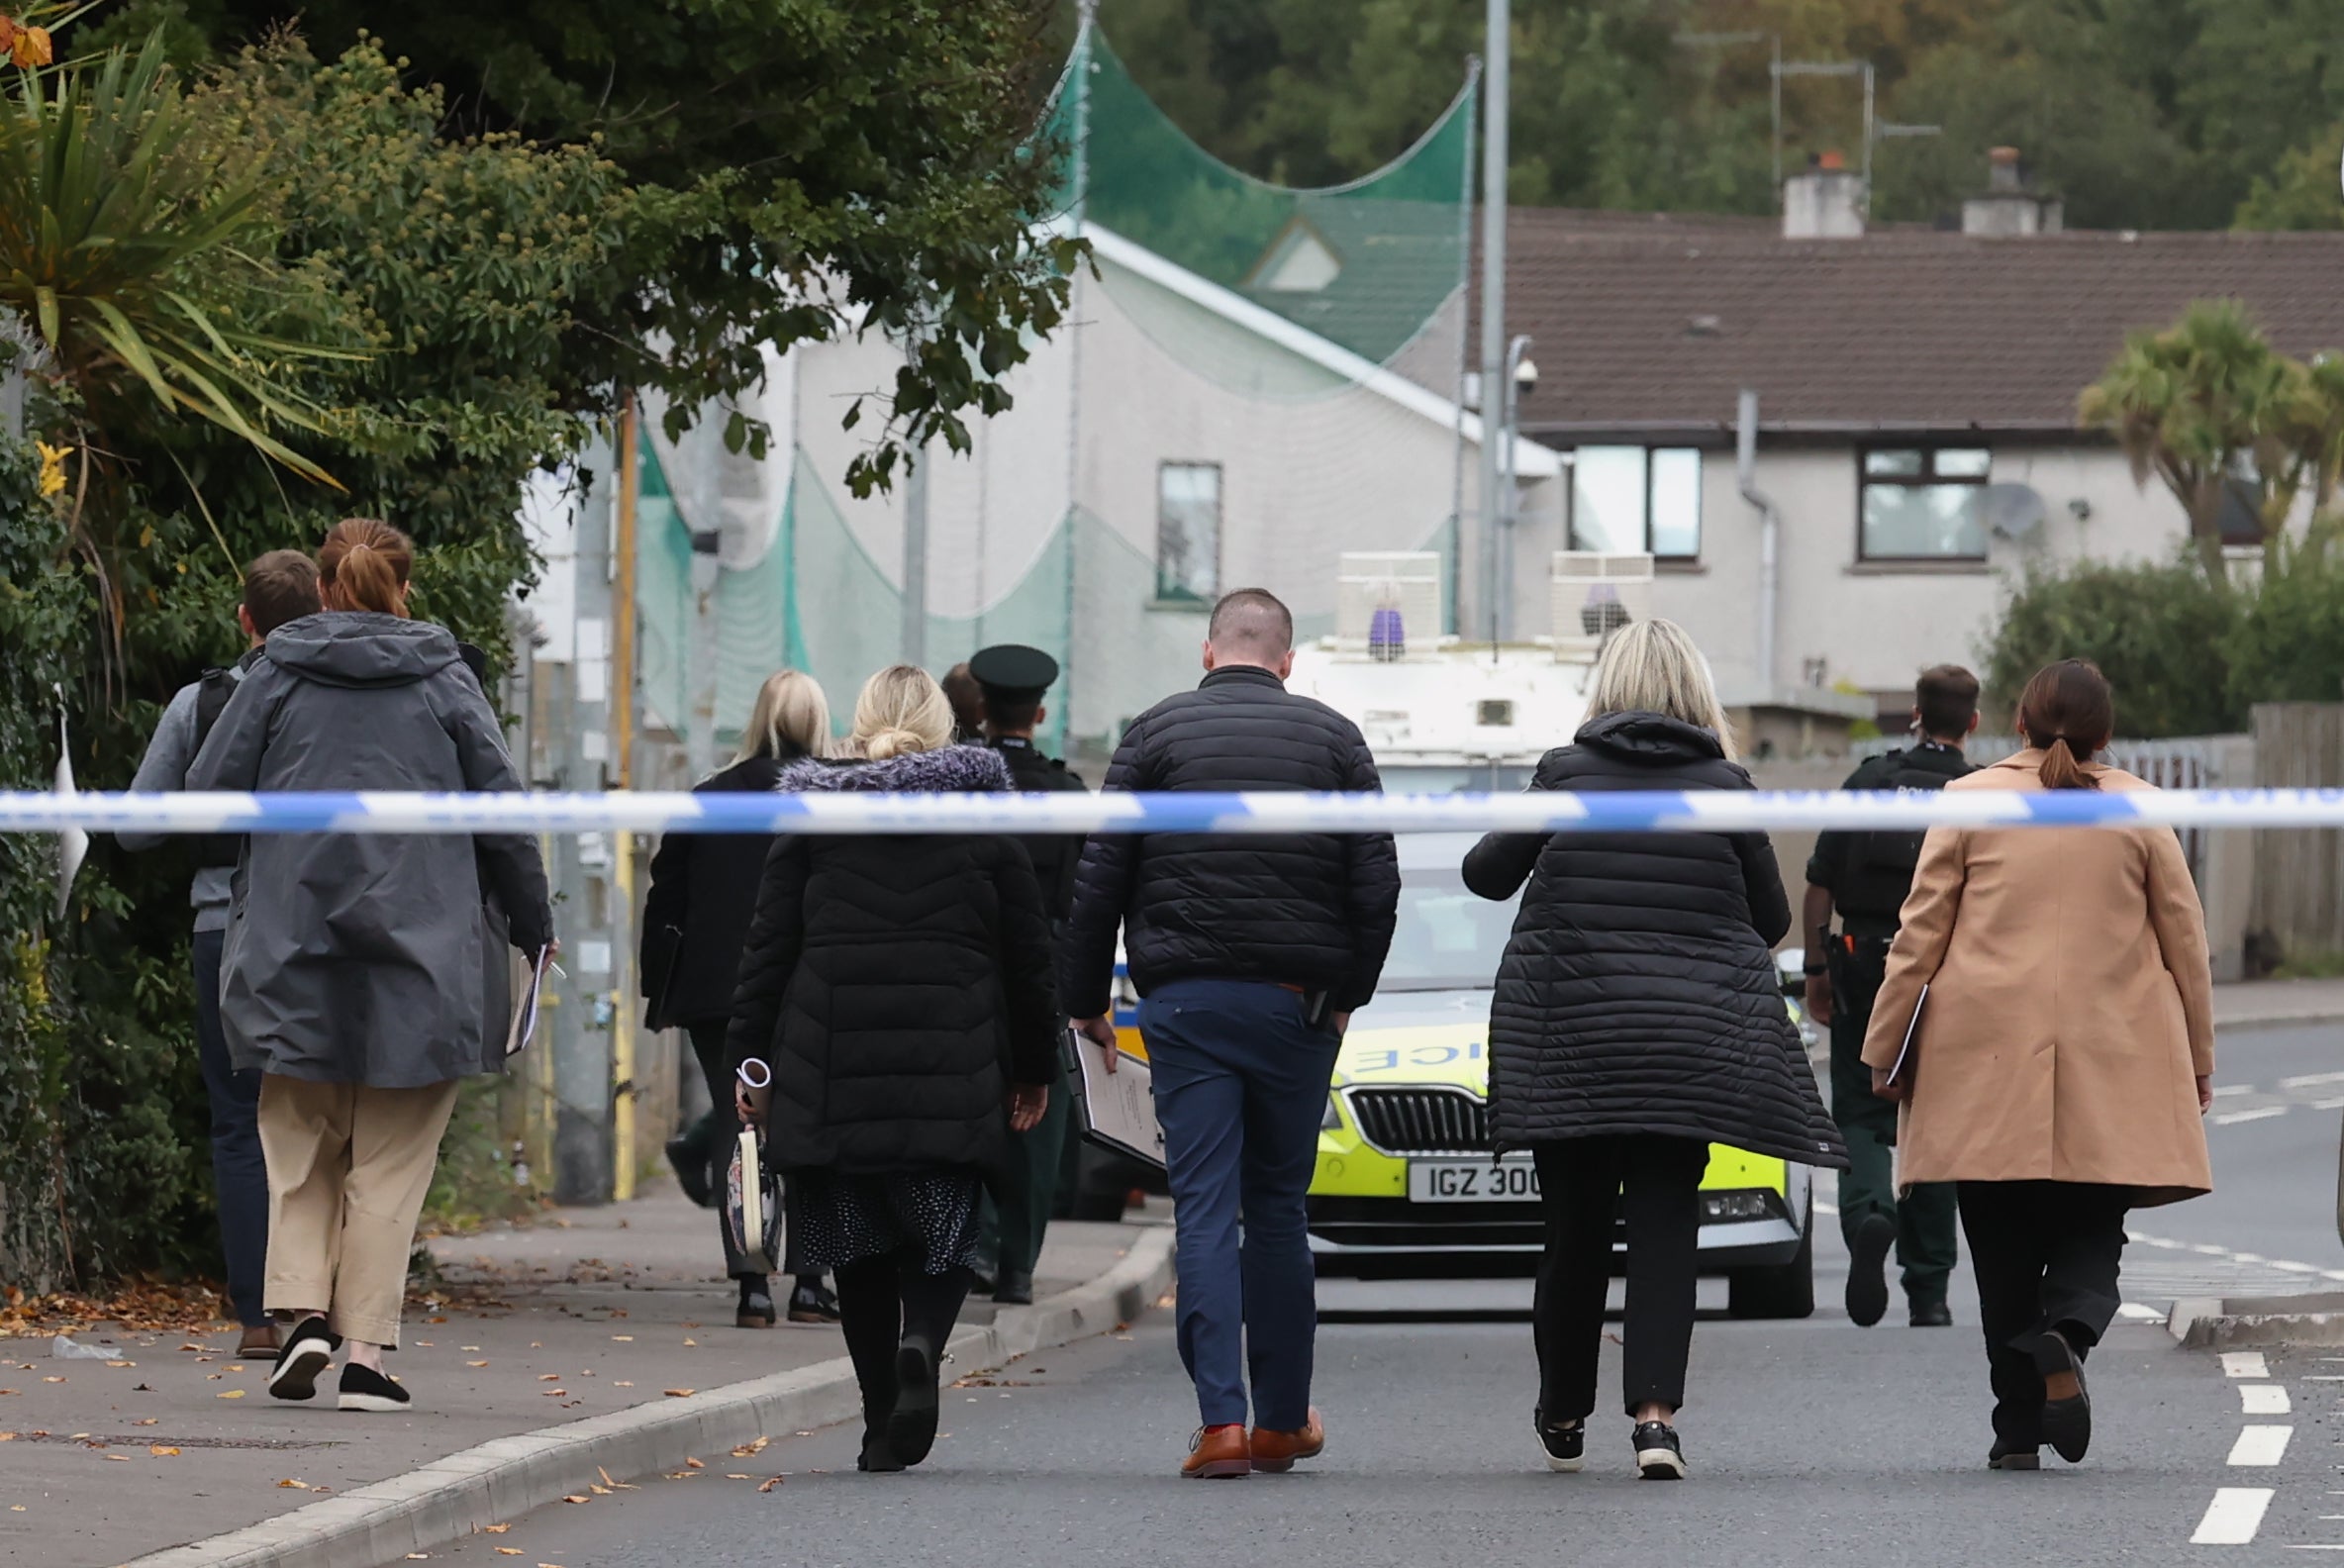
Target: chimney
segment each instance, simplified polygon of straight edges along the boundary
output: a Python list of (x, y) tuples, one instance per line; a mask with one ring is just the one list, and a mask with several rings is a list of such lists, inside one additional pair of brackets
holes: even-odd
[(1785, 180), (1783, 195), (1783, 236), (1787, 239), (1860, 239), (1865, 231), (1866, 194), (1862, 178), (1846, 168), (1841, 152), (1828, 151), (1810, 157), (1808, 169)]
[(2064, 206), (2058, 198), (2036, 194), (2029, 187), (2017, 147), (1996, 147), (1989, 151), (1989, 184), (1985, 194), (1964, 200), (1961, 226), (1966, 235), (2013, 238), (2062, 232)]

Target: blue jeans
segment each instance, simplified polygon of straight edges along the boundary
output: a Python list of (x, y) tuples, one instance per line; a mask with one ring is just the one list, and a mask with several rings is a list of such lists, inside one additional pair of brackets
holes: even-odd
[(1176, 1224), (1177, 1334), (1181, 1357), (1196, 1387), (1203, 1425), (1245, 1423), (1249, 1373), (1255, 1424), (1277, 1430), (1299, 1430), (1308, 1421), (1316, 1323), (1315, 1271), (1307, 1240), (1306, 1197), (1339, 1042), (1334, 1032), (1305, 1023), (1303, 996), (1269, 983), (1193, 979), (1167, 983), (1142, 1001), (1137, 1019), (1149, 1056), (1155, 1105), (1164, 1133)]
[(219, 1015), (220, 977), (225, 931), (210, 931), (193, 933), (192, 963), (196, 994), (200, 1069), (208, 1094), (216, 1203), (230, 1305), (242, 1324), (251, 1328), (271, 1322), (262, 1305), (268, 1229), (268, 1181), (257, 1126), (261, 1072), (233, 1069)]

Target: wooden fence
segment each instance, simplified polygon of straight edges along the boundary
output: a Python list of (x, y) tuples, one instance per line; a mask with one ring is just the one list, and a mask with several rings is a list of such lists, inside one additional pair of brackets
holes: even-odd
[[(2256, 832), (2252, 932), (2266, 962), (2317, 960), (2344, 953), (2344, 830), (2274, 830)], [(2276, 788), (2331, 788), (2344, 786), (2344, 703), (2281, 703), (2256, 705), (2252, 711), (2256, 784)]]

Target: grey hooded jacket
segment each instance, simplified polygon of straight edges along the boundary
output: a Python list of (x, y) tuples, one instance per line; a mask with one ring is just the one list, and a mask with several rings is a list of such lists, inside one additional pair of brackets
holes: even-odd
[[(221, 981), (221, 1015), (235, 1065), (318, 1081), (414, 1088), (502, 1068), (504, 1040), (488, 1038), (483, 1020), (488, 945), (483, 919), (483, 877), (510, 918), (512, 945), (533, 952), (551, 938), (551, 915), (539, 849), (529, 835), (286, 834), (251, 834), (236, 874)], [(188, 773), (189, 789), (283, 791), (510, 791), (521, 787), (495, 716), (445, 629), (381, 614), (329, 612), (293, 621), (269, 636), (265, 654), (239, 687)]]

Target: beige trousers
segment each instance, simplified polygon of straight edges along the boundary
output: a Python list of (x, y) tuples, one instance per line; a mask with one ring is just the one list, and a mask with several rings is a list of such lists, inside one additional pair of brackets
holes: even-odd
[(267, 1167), (270, 1207), (264, 1305), (271, 1311), (326, 1310), (331, 1329), (348, 1338), (396, 1347), (415, 1227), (436, 1169), (439, 1146), (456, 1100), (456, 1082), (401, 1090), (311, 1081), (271, 1073), (263, 1076), (257, 1127)]

